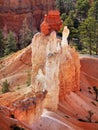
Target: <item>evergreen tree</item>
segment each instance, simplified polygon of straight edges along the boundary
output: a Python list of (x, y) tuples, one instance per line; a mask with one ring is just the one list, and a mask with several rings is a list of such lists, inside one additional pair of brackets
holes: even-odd
[(90, 9), (88, 11), (88, 17), (83, 21), (85, 22), (81, 23), (80, 30), (80, 37), (81, 41), (85, 47), (89, 50), (89, 54), (90, 54), (94, 53), (95, 55), (95, 53), (98, 54), (98, 19), (97, 15), (98, 15), (96, 12), (98, 12), (98, 6), (97, 8), (98, 2), (95, 0), (92, 5)]
[(85, 20), (82, 24), (81, 22), (81, 26), (79, 27), (80, 31), (80, 39), (84, 46), (85, 47), (87, 47), (85, 48), (89, 50), (89, 52), (90, 56), (92, 53), (92, 49), (95, 43), (95, 32), (94, 34), (95, 30), (95, 26), (96, 22), (92, 17), (89, 17), (86, 19)]
[[(77, 43), (77, 48), (81, 50), (83, 46), (84, 47), (83, 51), (85, 49), (87, 53), (92, 54), (98, 54), (98, 0), (94, 0), (91, 6), (89, 0), (77, 0), (75, 6), (73, 0), (56, 0), (57, 6), (61, 13), (61, 17), (64, 22), (63, 25), (65, 26), (67, 25), (70, 30), (69, 40), (71, 40), (73, 44), (73, 39), (75, 44), (76, 41)], [(60, 34), (61, 32), (64, 29), (61, 29)]]
[(78, 34), (79, 31), (78, 30), (79, 22), (76, 18), (76, 16), (73, 11), (70, 11), (70, 12), (69, 16), (65, 19), (64, 24), (64, 26), (68, 26), (68, 27), (70, 30), (69, 40), (72, 40), (72, 38), (78, 38), (79, 36), (78, 37), (79, 33)]
[(63, 4), (63, 0), (56, 0), (56, 7), (60, 12), (61, 14), (65, 12), (64, 5)]
[(4, 38), (1, 28), (0, 31), (0, 57), (4, 56)]
[(73, 1), (74, 0), (64, 0), (65, 10), (66, 14), (68, 15), (70, 11), (74, 11), (75, 9), (75, 5)]
[(5, 55), (7, 55), (11, 53), (16, 51), (17, 50), (15, 37), (14, 38), (13, 32), (10, 31), (7, 36), (6, 43), (5, 51)]
[(66, 13), (62, 13), (61, 16), (61, 18), (64, 22), (67, 17)]
[(96, 49), (95, 52), (96, 50), (96, 55), (98, 55), (98, 22), (96, 20), (95, 27), (95, 39)]
[(31, 43), (32, 36), (32, 32), (31, 31), (28, 27), (26, 20), (26, 18), (23, 22), (22, 29), (21, 28), (20, 32), (19, 36), (20, 34), (19, 39), (19, 43), (21, 47), (20, 46), (21, 49), (25, 47)]
[(95, 0), (92, 5), (90, 9), (89, 8), (88, 16), (90, 16), (94, 18), (96, 20), (97, 20), (98, 23), (98, 0)]
[(75, 5), (73, 1), (74, 0), (56, 0), (56, 4), (57, 10), (58, 8), (61, 14), (66, 13), (68, 15), (70, 11), (71, 11), (75, 9)]
[(98, 100), (98, 87), (94, 86), (93, 85), (93, 89), (95, 93), (96, 97), (97, 98), (95, 98), (97, 102)]
[(89, 0), (77, 0), (76, 3), (77, 16), (80, 20), (80, 21), (85, 19), (87, 17), (88, 11), (90, 7)]
[(2, 93), (10, 92), (9, 91), (9, 86), (10, 86), (7, 80), (5, 80), (2, 85)]
[(95, 21), (94, 25), (95, 23), (94, 28), (95, 26), (94, 31), (94, 45), (96, 46), (93, 46), (93, 51), (97, 52), (95, 53), (98, 54), (98, 1), (96, 0), (95, 0), (92, 5), (93, 6), (89, 9), (88, 16), (88, 17), (92, 17)]

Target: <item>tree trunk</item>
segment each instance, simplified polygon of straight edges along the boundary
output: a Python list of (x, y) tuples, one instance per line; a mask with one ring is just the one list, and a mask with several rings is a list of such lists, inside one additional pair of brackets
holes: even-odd
[(98, 55), (98, 42), (96, 40), (96, 55)]
[(91, 42), (90, 40), (89, 52), (90, 55), (92, 55), (92, 49)]
[(92, 55), (92, 45), (91, 34), (89, 36), (90, 39), (89, 44), (89, 54)]

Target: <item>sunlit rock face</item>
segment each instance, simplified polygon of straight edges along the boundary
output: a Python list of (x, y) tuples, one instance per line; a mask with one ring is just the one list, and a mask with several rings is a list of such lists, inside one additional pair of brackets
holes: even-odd
[(48, 41), (48, 37), (45, 37), (42, 33), (39, 33), (35, 34), (35, 35), (32, 41), (32, 75), (31, 77), (32, 81), (33, 91), (36, 92), (42, 90), (42, 85), (40, 81), (38, 80), (43, 80), (44, 83), (44, 76), (43, 74), (45, 73), (45, 69), (46, 55), (46, 48)]
[(79, 90), (80, 73), (80, 62), (78, 53), (76, 52), (74, 48), (71, 48), (68, 44), (67, 38), (69, 34), (69, 29), (66, 27), (64, 27), (63, 33), (61, 34), (63, 34), (61, 43), (62, 49), (62, 53), (60, 59), (59, 76), (60, 84), (59, 88), (60, 86), (60, 90), (59, 95), (60, 101), (63, 101), (65, 97), (66, 94), (72, 92), (70, 91), (75, 91)]
[(50, 34), (50, 32), (54, 30), (55, 31), (59, 31), (62, 26), (62, 21), (60, 17), (60, 12), (56, 10), (52, 10), (47, 13), (49, 14), (45, 14), (44, 19), (40, 26), (41, 33), (44, 33), (46, 35)]
[[(45, 90), (49, 91), (48, 92), (46, 99), (47, 99), (45, 105), (46, 107), (51, 109), (52, 110), (57, 109), (58, 97), (59, 92), (59, 88), (58, 83), (59, 83), (58, 76), (59, 62), (57, 48), (57, 42), (56, 33), (54, 32), (52, 32), (50, 36), (44, 36), (43, 34), (39, 33), (35, 35), (32, 41), (32, 84), (33, 92), (37, 92)], [(56, 91), (55, 96), (54, 98), (54, 91)]]
[(0, 28), (5, 28), (3, 27), (7, 26), (7, 29), (10, 30), (15, 31), (13, 32), (18, 33), (21, 27), (22, 27), (23, 21), (26, 17), (27, 21), (27, 23), (29, 27), (33, 31), (37, 29), (39, 29), (40, 24), (42, 21), (44, 14), (48, 12), (50, 10), (55, 8), (55, 2), (54, 0), (50, 1), (52, 0), (39, 0), (41, 1), (37, 0), (0, 0)]
[(45, 107), (51, 110), (56, 110), (58, 105), (58, 100), (63, 101), (65, 97), (66, 94), (72, 92), (70, 91), (75, 91), (79, 90), (79, 86), (80, 70), (80, 63), (78, 55), (74, 48), (72, 48), (68, 45), (67, 38), (69, 34), (69, 29), (66, 27), (64, 27), (63, 36), (61, 41), (57, 39), (56, 34), (56, 32), (52, 32), (49, 36), (44, 36), (43, 34), (39, 33), (34, 36), (32, 43), (32, 85), (33, 91), (36, 91), (47, 90), (48, 93), (47, 94), (45, 103)]
[(64, 54), (62, 58), (61, 56), (62, 61), (61, 59), (59, 74), (60, 86), (60, 96), (59, 94), (60, 101), (63, 101), (65, 99), (65, 95), (71, 92), (71, 91), (75, 91), (79, 90), (80, 73), (80, 64), (78, 55), (75, 51), (75, 50), (69, 47), (68, 46), (66, 51), (65, 49), (65, 56)]
[(46, 57), (45, 70), (46, 74), (45, 72), (45, 79), (46, 77), (45, 84), (45, 88), (48, 92), (46, 98), (45, 107), (51, 110), (57, 110), (58, 103), (59, 99), (59, 76), (58, 78), (59, 73), (60, 59), (60, 51), (56, 48), (58, 47), (57, 43), (57, 39), (56, 34), (55, 32), (52, 32), (49, 37), (49, 39), (46, 49)]
[(42, 113), (43, 109), (43, 103), (46, 93), (47, 92), (39, 92), (41, 93), (37, 93), (36, 96), (27, 98), (28, 99), (20, 100), (20, 101), (15, 103), (14, 106), (15, 107), (14, 112), (15, 118), (24, 123), (30, 125), (34, 122), (38, 120), (40, 117)]
[[(32, 44), (28, 47), (27, 52), (24, 48), (24, 51), (17, 53), (16, 56), (13, 61), (15, 62), (13, 65), (14, 65), (17, 66), (17, 70), (19, 68), (15, 63), (16, 59), (20, 66), (25, 62), (19, 62), (18, 62), (21, 56), (23, 60), (23, 61), (28, 61), (27, 59), (31, 56), (31, 67), (30, 65), (31, 71), (31, 86), (22, 89), (12, 93), (10, 92), (0, 97), (0, 105), (6, 106), (9, 107), (10, 111), (6, 118), (6, 115), (4, 115), (4, 118), (0, 117), (1, 120), (2, 118), (5, 124), (6, 123), (3, 119), (7, 118), (9, 123), (7, 125), (9, 128), (14, 121), (19, 122), (23, 125), (25, 129), (26, 125), (30, 126), (40, 118), (43, 112), (44, 108), (52, 111), (56, 111), (57, 110), (59, 101), (64, 101), (62, 100), (66, 99), (66, 95), (70, 93), (71, 91), (75, 91), (79, 90), (80, 67), (80, 62), (78, 57), (78, 53), (75, 52), (75, 49), (71, 48), (68, 44), (67, 38), (69, 34), (69, 29), (66, 27), (64, 27), (63, 35), (61, 40), (57, 38), (56, 33), (55, 31), (51, 32), (51, 34), (46, 36), (44, 34), (40, 33), (35, 34), (32, 40)], [(10, 119), (11, 114), (13, 114), (15, 118), (10, 120)], [(9, 66), (9, 68), (12, 68), (11, 73), (14, 69), (14, 66), (13, 67)], [(13, 62), (11, 59), (10, 58), (9, 62), (11, 61), (11, 66)], [(0, 108), (0, 113), (2, 117), (2, 111)], [(3, 126), (1, 127), (5, 129), (5, 130), (9, 130)], [(30, 58), (28, 62), (25, 63), (30, 63)], [(9, 109), (5, 108), (5, 111)], [(24, 65), (23, 70), (25, 67)]]

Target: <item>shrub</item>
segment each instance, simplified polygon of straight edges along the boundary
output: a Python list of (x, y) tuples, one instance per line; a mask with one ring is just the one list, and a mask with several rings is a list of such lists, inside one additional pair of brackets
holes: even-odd
[(94, 113), (90, 110), (89, 112), (88, 110), (88, 114), (90, 114), (85, 118), (87, 118), (88, 122), (92, 122), (92, 117)]
[(0, 29), (0, 57), (3, 57), (4, 55), (4, 47), (5, 49), (4, 40), (3, 31)]
[(9, 91), (9, 84), (7, 80), (5, 80), (2, 85), (2, 93), (10, 92)]
[(15, 130), (25, 130), (25, 129), (20, 127), (20, 126), (13, 125), (9, 127), (12, 129)]
[(27, 81), (26, 82), (27, 86), (30, 86), (31, 84), (31, 74), (28, 70), (27, 75)]
[(17, 43), (14, 35), (13, 32), (10, 31), (8, 34), (6, 41), (5, 51), (5, 55), (7, 55), (18, 50), (17, 49), (16, 43)]
[(95, 86), (93, 86), (93, 90), (94, 90), (96, 96), (95, 100), (98, 101), (98, 88)]

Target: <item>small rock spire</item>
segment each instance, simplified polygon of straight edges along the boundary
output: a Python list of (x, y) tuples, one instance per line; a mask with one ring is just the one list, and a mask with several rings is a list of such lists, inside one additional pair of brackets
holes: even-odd
[(65, 26), (62, 33), (62, 40), (61, 45), (62, 47), (66, 46), (64, 47), (68, 46), (68, 42), (67, 39), (69, 35), (70, 32), (68, 28), (66, 27), (68, 26)]

